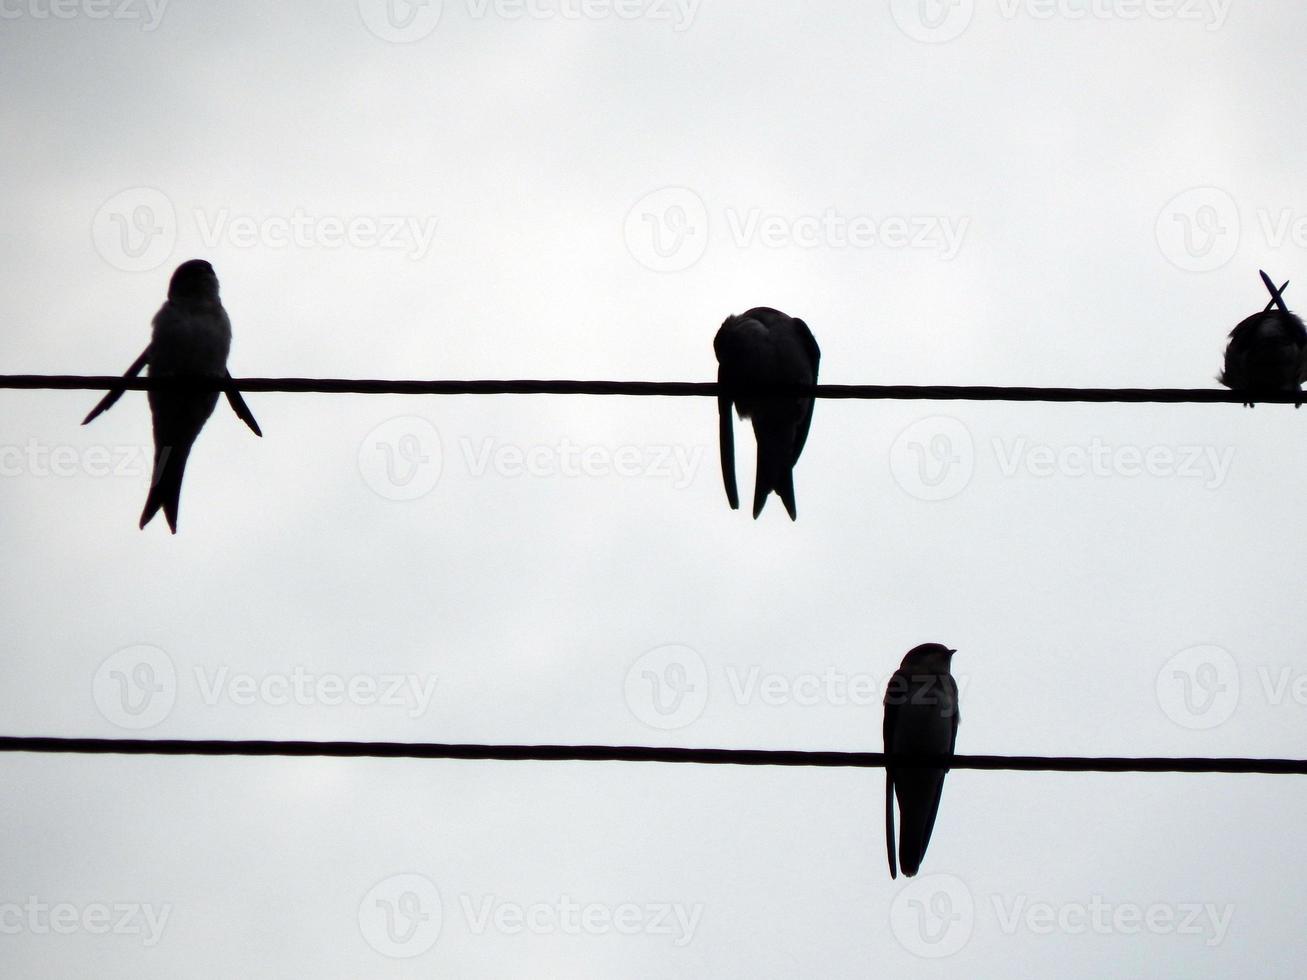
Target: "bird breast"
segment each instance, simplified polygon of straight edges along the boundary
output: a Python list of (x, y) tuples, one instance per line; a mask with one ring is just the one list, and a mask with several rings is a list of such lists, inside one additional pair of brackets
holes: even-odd
[(150, 362), (151, 373), (157, 375), (190, 375), (222, 376), (225, 372), (231, 343), (230, 320), (221, 308), (178, 310), (167, 304), (155, 319)]
[(933, 690), (925, 699), (935, 703), (913, 704), (910, 694), (908, 703), (899, 708), (894, 724), (894, 744), (899, 746), (910, 745), (914, 751), (926, 753), (947, 753), (952, 745), (953, 731), (951, 700), (940, 691), (938, 697)]

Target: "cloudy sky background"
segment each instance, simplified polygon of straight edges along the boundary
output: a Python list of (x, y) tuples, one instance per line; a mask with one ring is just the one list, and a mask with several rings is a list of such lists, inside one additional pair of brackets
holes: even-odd
[[(5, 0), (0, 6), (2, 372), (119, 373), (142, 350), (172, 267), (191, 256), (214, 262), (235, 330), (230, 369), (238, 376), (711, 380), (713, 334), (725, 315), (768, 304), (809, 321), (827, 382), (1211, 387), (1228, 330), (1266, 302), (1258, 267), (1307, 291), (1307, 135), (1292, 121), (1307, 75), (1298, 51), (1307, 11), (1289, 0), (1019, 3), (697, 3), (445, 0), (444, 5), (113, 3)], [(145, 397), (133, 393), (88, 429), (77, 425), (98, 394), (0, 391), (1, 729), (5, 734), (632, 744), (878, 750), (883, 684), (909, 646), (934, 639), (956, 647), (962, 714), (963, 753), (1301, 756), (1307, 708), (1300, 624), (1306, 417), (1284, 408), (821, 402), (797, 476), (798, 524), (773, 499), (758, 523), (727, 508), (717, 471), (715, 407), (709, 400), (250, 395), (266, 437), (259, 441), (222, 405), (191, 457), (176, 539), (158, 522), (138, 532), (150, 431)], [(1009, 976), (1012, 962), (1064, 976), (1284, 974), (1302, 955), (1297, 819), (1307, 792), (1295, 778), (952, 773), (921, 878), (891, 883), (884, 861), (881, 773), (608, 765), (3, 757), (0, 774), (0, 964), (6, 976), (878, 976)], [(752, 487), (751, 436), (738, 426), (743, 488)], [(59, 935), (40, 905), (72, 909)], [(678, 701), (648, 677), (693, 684)]]

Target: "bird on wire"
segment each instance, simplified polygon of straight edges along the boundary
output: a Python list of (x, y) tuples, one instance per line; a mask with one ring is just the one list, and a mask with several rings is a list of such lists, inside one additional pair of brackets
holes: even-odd
[(793, 471), (805, 444), (813, 417), (814, 397), (786, 392), (770, 393), (759, 389), (815, 386), (821, 352), (805, 321), (761, 306), (738, 316), (728, 317), (715, 336), (714, 348), (719, 364), (719, 436), (722, 472), (727, 497), (732, 509), (740, 508), (736, 481), (732, 406), (742, 419), (751, 419), (757, 446), (753, 518), (759, 517), (771, 492), (778, 495), (792, 520), (797, 520)]
[[(180, 264), (171, 277), (166, 300), (152, 321), (152, 341), (123, 376), (135, 377), (148, 365), (150, 377), (175, 379), (177, 385), (148, 391), (155, 448), (151, 484), (139, 526), (143, 529), (161, 508), (172, 533), (176, 535), (182, 481), (193, 444), (217, 404), (219, 393), (216, 384), (232, 378), (226, 367), (231, 345), (231, 324), (220, 299), (218, 279), (209, 261), (194, 259)], [(259, 437), (263, 434), (239, 391), (229, 388), (225, 394), (236, 415)], [(114, 405), (126, 389), (117, 388), (110, 391), (82, 422), (85, 426)], [(187, 381), (203, 383), (189, 388)]]
[[(951, 672), (952, 658), (956, 651), (935, 642), (915, 647), (904, 656), (900, 667), (890, 679), (884, 700), (883, 747), (887, 755), (951, 756), (954, 752), (959, 721), (958, 689)], [(934, 829), (947, 768), (906, 768), (886, 762), (885, 821), (886, 841), (891, 878), (896, 880), (900, 864), (905, 875), (913, 878), (918, 872)], [(894, 806), (896, 797), (900, 816), (896, 865)]]
[(1231, 332), (1223, 370), (1217, 379), (1224, 385), (1245, 395), (1247, 407), (1254, 408), (1256, 399), (1287, 394), (1300, 394), (1302, 384), (1307, 378), (1307, 329), (1300, 318), (1289, 310), (1282, 296), (1289, 283), (1277, 289), (1264, 271), (1259, 274), (1273, 297), (1266, 309), (1243, 320)]

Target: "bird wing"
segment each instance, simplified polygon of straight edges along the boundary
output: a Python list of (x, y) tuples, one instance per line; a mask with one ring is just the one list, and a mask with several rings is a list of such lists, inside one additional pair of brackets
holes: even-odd
[[(793, 322), (800, 343), (808, 357), (810, 364), (813, 383), (816, 383), (820, 358), (820, 349), (806, 322), (794, 317)], [(799, 424), (795, 440), (793, 462), (797, 462), (806, 442), (812, 421), (816, 398), (808, 400), (805, 412)]]
[(719, 363), (718, 378), (719, 450), (723, 482), (730, 507), (734, 510), (739, 510), (739, 497), (735, 471), (735, 453), (732, 412), (736, 379), (732, 377), (734, 367), (729, 349), (732, 334), (738, 332), (739, 320), (733, 317), (727, 319), (714, 337), (714, 352)]
[(1270, 304), (1267, 308), (1267, 312), (1277, 308), (1282, 312), (1287, 314), (1289, 311), (1282, 295), (1283, 291), (1288, 287), (1289, 283), (1287, 281), (1284, 286), (1278, 289), (1275, 286), (1274, 282), (1265, 271), (1260, 271), (1260, 277), (1273, 297)]
[[(896, 837), (894, 821), (894, 784), (892, 771), (887, 761), (885, 768), (885, 829), (887, 853), (892, 879), (897, 879), (898, 873), (896, 853)], [(899, 672), (896, 672), (886, 693), (883, 732), (884, 751), (889, 754), (894, 751), (893, 738), (899, 707), (897, 700), (891, 701), (890, 693), (900, 679)]]
[(1290, 281), (1286, 281), (1278, 290), (1274, 288), (1273, 282), (1271, 282), (1265, 272), (1261, 273), (1263, 281), (1267, 286), (1273, 297), (1265, 308), (1264, 312), (1270, 312), (1279, 306), (1283, 306), (1284, 301), (1282, 295), (1290, 285)]
[[(239, 390), (233, 387), (228, 387), (225, 392), (229, 403), (236, 415), (259, 437), (263, 435), (260, 428), (251, 411), (242, 396)], [(227, 381), (233, 380), (228, 370), (225, 374)]]
[[(111, 408), (121, 397), (126, 389), (122, 387), (111, 388), (108, 392), (83, 421), (81, 425), (86, 425)], [(123, 375), (124, 379), (135, 377), (142, 371), (149, 361), (153, 345), (147, 347)]]
[[(960, 718), (958, 707), (958, 694), (956, 682), (950, 673), (941, 677), (941, 685), (949, 694), (951, 709), (951, 731), (949, 749), (949, 755), (954, 754)], [(943, 779), (941, 774), (929, 812), (922, 839), (922, 854), (924, 854), (932, 835), (942, 795)], [(946, 767), (941, 771), (946, 773), (950, 770)]]
[(952, 731), (949, 750), (951, 756), (955, 751), (957, 734), (960, 723), (959, 695), (956, 681), (950, 673), (944, 676), (945, 688), (950, 692), (952, 704)]

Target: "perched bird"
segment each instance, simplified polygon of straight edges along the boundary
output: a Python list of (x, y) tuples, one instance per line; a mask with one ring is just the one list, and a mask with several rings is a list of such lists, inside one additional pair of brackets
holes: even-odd
[[(153, 319), (152, 342), (123, 376), (134, 377), (148, 364), (150, 376), (215, 382), (231, 379), (226, 367), (231, 341), (230, 321), (219, 297), (217, 276), (207, 260), (191, 260), (179, 265), (171, 277), (167, 299)], [(151, 486), (139, 525), (143, 529), (162, 508), (172, 533), (176, 534), (181, 487), (186, 464), (195, 440), (217, 404), (219, 390), (192, 389), (182, 386), (149, 391), (155, 449)], [(233, 410), (259, 437), (263, 434), (239, 392), (230, 388), (226, 393)], [(126, 389), (112, 389), (82, 423), (87, 424), (114, 405)]]
[[(958, 689), (949, 669), (955, 650), (934, 643), (921, 645), (908, 652), (889, 682), (884, 701), (884, 752), (889, 755), (953, 755), (959, 722)], [(932, 833), (940, 801), (946, 768), (898, 768), (886, 765), (886, 839), (891, 878), (897, 878), (893, 801), (897, 795), (900, 818), (898, 857), (905, 875), (916, 876)]]
[(1217, 378), (1222, 384), (1245, 395), (1247, 407), (1254, 407), (1257, 398), (1300, 393), (1303, 381), (1307, 379), (1307, 329), (1300, 318), (1288, 310), (1281, 295), (1285, 287), (1277, 289), (1264, 271), (1261, 276), (1274, 297), (1267, 309), (1244, 320), (1233, 329), (1225, 355), (1224, 371)]
[(762, 512), (769, 492), (777, 493), (793, 521), (797, 516), (792, 472), (804, 446), (812, 420), (814, 398), (801, 395), (769, 395), (748, 391), (757, 387), (815, 385), (821, 352), (806, 323), (769, 308), (755, 308), (740, 316), (729, 317), (720, 328), (713, 343), (719, 366), (719, 430), (722, 471), (728, 500), (732, 509), (740, 508), (734, 468), (734, 439), (731, 409), (733, 403), (742, 419), (751, 419), (757, 444), (757, 459), (753, 513), (755, 520)]

